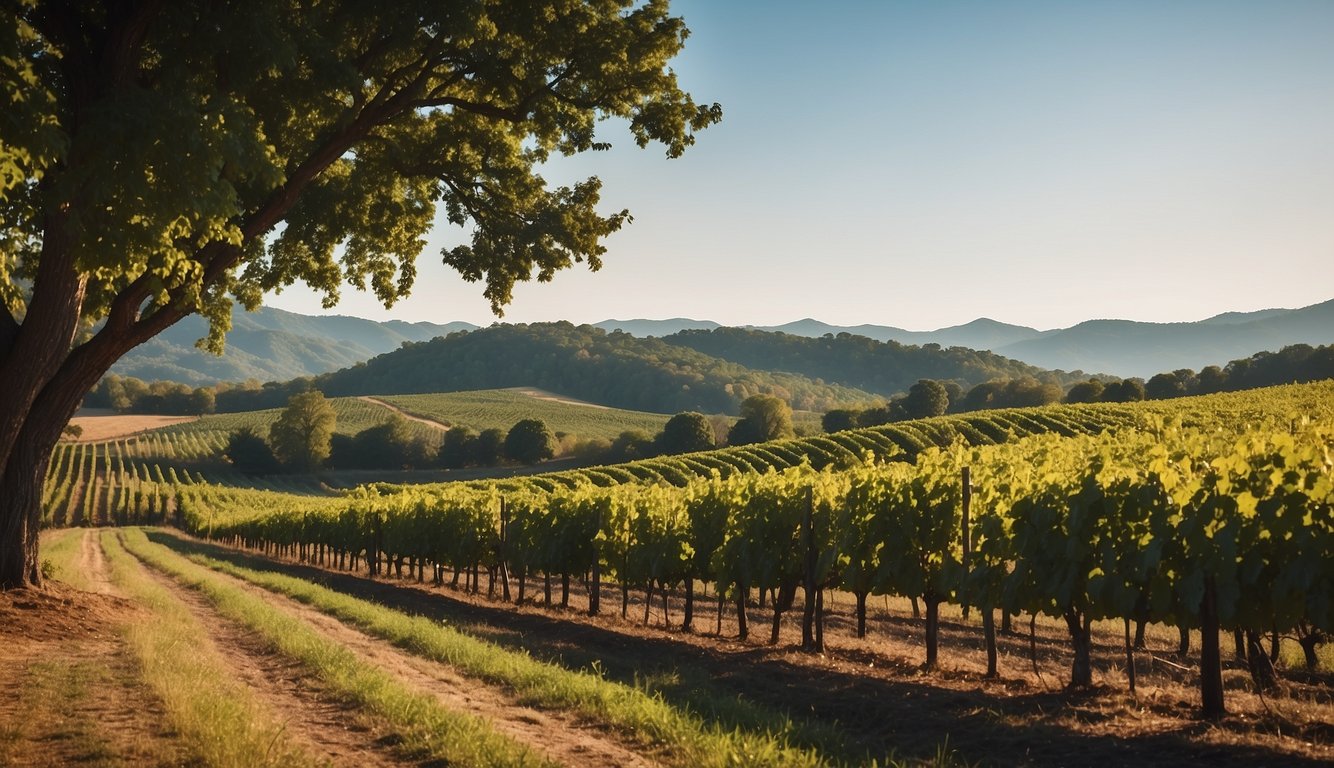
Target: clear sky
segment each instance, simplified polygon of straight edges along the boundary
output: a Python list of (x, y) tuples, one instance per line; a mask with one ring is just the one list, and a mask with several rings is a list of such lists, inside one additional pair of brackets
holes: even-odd
[[(673, 69), (697, 101), (722, 103), (725, 115), (682, 159), (667, 160), (658, 146), (639, 151), (621, 125), (606, 123), (602, 134), (616, 149), (556, 163), (545, 175), (554, 182), (599, 175), (605, 210), (629, 208), (636, 220), (611, 238), (600, 273), (577, 265), (548, 283), (519, 285), (505, 322), (689, 317), (731, 324), (775, 324), (809, 316), (842, 325), (870, 323), (925, 330), (985, 317), (1047, 329), (1107, 317), (1162, 322), (1200, 319), (1223, 311), (1302, 306), (1334, 298), (1334, 0), (1125, 0), (1046, 2), (677, 0), (672, 7), (693, 31)], [(463, 240), (466, 233), (441, 221), (421, 259), (414, 294), (388, 311), (349, 288), (335, 312), (379, 319), (494, 322), (478, 285), (466, 283), (440, 264), (439, 249)], [(290, 288), (265, 303), (299, 312), (319, 313), (317, 298)]]

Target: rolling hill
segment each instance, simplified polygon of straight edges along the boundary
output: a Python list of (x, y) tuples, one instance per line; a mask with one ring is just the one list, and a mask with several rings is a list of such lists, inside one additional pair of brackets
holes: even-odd
[(192, 315), (124, 356), (110, 371), (115, 374), (147, 380), (170, 380), (194, 385), (226, 381), (279, 381), (337, 370), (392, 350), (407, 342), (423, 341), (459, 330), (471, 330), (478, 326), (460, 322), (441, 324), (396, 321), (380, 322), (345, 316), (308, 316), (266, 307), (253, 312), (235, 310), (224, 356), (216, 356), (197, 349), (194, 342), (206, 334), (205, 320)]

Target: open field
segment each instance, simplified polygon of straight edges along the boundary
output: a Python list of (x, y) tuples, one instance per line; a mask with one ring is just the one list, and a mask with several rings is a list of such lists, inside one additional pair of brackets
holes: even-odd
[(194, 422), (200, 417), (190, 416), (170, 416), (125, 414), (123, 415), (87, 415), (74, 417), (70, 423), (82, 430), (79, 436), (70, 440), (72, 442), (98, 442), (127, 437), (170, 426)]

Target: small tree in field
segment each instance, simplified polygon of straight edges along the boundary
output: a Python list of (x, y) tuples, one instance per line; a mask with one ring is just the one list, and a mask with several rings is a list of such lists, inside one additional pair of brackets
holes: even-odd
[(742, 402), (740, 408), (740, 418), (729, 431), (728, 442), (732, 445), (742, 445), (794, 437), (795, 433), (792, 422), (792, 412), (790, 406), (780, 398), (770, 395), (754, 395)]
[(336, 425), (336, 413), (322, 393), (315, 389), (292, 396), (277, 421), (270, 426), (270, 439), (275, 455), (284, 466), (297, 471), (316, 472), (331, 453), (331, 441)]
[(0, 589), (41, 584), (38, 538), (43, 480), (62, 429), (92, 387), (121, 356), (195, 312), (210, 321), (205, 347), (221, 351), (235, 302), (253, 311), (266, 293), (300, 281), (323, 293), (330, 307), (344, 285), (371, 290), (386, 307), (412, 290), (418, 257), (437, 218), (472, 232), (470, 243), (443, 250), (443, 262), (483, 290), (498, 315), (520, 280), (547, 280), (578, 261), (598, 269), (606, 238), (630, 220), (627, 210), (603, 212), (597, 177), (553, 189), (538, 172), (552, 154), (571, 155), (609, 146), (594, 129), (605, 118), (618, 118), (639, 146), (660, 141), (671, 158), (684, 153), (698, 131), (722, 118), (718, 105), (699, 105), (679, 87), (669, 64), (689, 33), (664, 0), (535, 0), (524, 2), (365, 3), (357, 1), (216, 3), (199, 0), (107, 3), (26, 0), (0, 5)]
[(678, 413), (668, 421), (657, 438), (658, 451), (665, 454), (677, 454), (708, 450), (716, 446), (714, 431), (711, 423), (704, 415), (694, 412)]
[(224, 455), (238, 471), (248, 474), (265, 474), (278, 471), (279, 465), (272, 449), (262, 436), (250, 427), (243, 427), (232, 433), (225, 448)]
[(507, 434), (504, 443), (504, 455), (510, 459), (526, 465), (532, 465), (554, 456), (556, 441), (554, 435), (543, 421), (536, 419), (525, 419), (516, 423)]

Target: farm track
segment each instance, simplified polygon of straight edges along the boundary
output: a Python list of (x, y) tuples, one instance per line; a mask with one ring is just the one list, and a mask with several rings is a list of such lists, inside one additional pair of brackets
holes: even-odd
[(111, 579), (100, 540), (98, 529), (89, 528), (84, 530), (81, 538), (80, 553), (77, 567), (85, 574), (88, 579), (93, 591), (102, 594), (109, 594), (120, 596)]
[(367, 396), (361, 396), (357, 398), (364, 402), (387, 409), (410, 421), (418, 423), (443, 432), (449, 430), (451, 425), (427, 418), (411, 414), (396, 406), (382, 400)]
[[(226, 574), (214, 572), (216, 578), (259, 597), (272, 606), (304, 622), (320, 634), (353, 652), (359, 659), (392, 675), (417, 692), (433, 696), (447, 707), (482, 717), (498, 732), (529, 747), (537, 753), (560, 764), (593, 768), (623, 766), (649, 767), (658, 764), (638, 752), (643, 746), (622, 742), (613, 735), (565, 713), (526, 706), (514, 696), (494, 686), (463, 676), (447, 666), (422, 659), (301, 603)], [(174, 590), (190, 594), (192, 607), (210, 610), (204, 598), (173, 583)], [(227, 620), (216, 616), (205, 624), (211, 627)]]
[[(1121, 681), (1109, 678), (1096, 693), (1071, 693), (1060, 688), (1068, 648), (1059, 633), (1039, 637), (1047, 685), (1026, 679), (1027, 634), (1008, 636), (1008, 675), (998, 683), (987, 683), (965, 667), (923, 676), (915, 665), (916, 657), (889, 656), (866, 649), (863, 644), (843, 644), (827, 656), (813, 657), (790, 649), (632, 626), (618, 618), (588, 619), (573, 611), (562, 615), (536, 608), (519, 610), (448, 590), (395, 581), (378, 580), (202, 543), (191, 544), (248, 560), (250, 565), (321, 583), (330, 588), (402, 611), (456, 624), (470, 633), (569, 668), (584, 668), (595, 659), (610, 679), (628, 681), (640, 677), (682, 678), (660, 689), (668, 702), (688, 707), (696, 683), (844, 730), (855, 740), (853, 751), (894, 749), (899, 759), (929, 759), (943, 742), (968, 762), (997, 760), (996, 743), (1018, 750), (1014, 761), (1031, 764), (1086, 763), (1090, 754), (1115, 764), (1194, 765), (1205, 759), (1213, 765), (1324, 765), (1321, 759), (1280, 748), (1234, 742), (1241, 733), (1263, 732), (1268, 726), (1241, 717), (1224, 730), (1203, 722), (1175, 719), (1191, 704), (1168, 697), (1133, 718), (1133, 734), (1120, 732), (1116, 711), (1124, 705), (1114, 687)], [(916, 625), (897, 618), (880, 630), (912, 643), (920, 642)], [(702, 601), (696, 621), (712, 629), (713, 609)], [(977, 631), (943, 620), (943, 637)], [(757, 614), (756, 634), (766, 634), (765, 611)], [(785, 636), (790, 643), (797, 612), (785, 622)], [(615, 610), (604, 592), (608, 612)], [(1314, 754), (1328, 754), (1327, 745)]]
[(191, 762), (169, 725), (162, 703), (141, 679), (137, 662), (120, 630), (125, 622), (148, 620), (146, 615), (137, 605), (120, 597), (111, 583), (95, 530), (85, 530), (80, 541), (79, 566), (95, 590), (92, 594), (54, 585), (33, 593), (26, 590), (0, 593), (0, 689), (7, 693), (0, 697), (0, 766), (180, 766)]
[(342, 701), (299, 663), (272, 650), (249, 630), (220, 615), (201, 594), (178, 583), (137, 560), (137, 567), (188, 607), (208, 633), (205, 640), (216, 648), (237, 680), (246, 687), (261, 706), (282, 723), (282, 737), (303, 752), (331, 765), (362, 766), (374, 768), (408, 764), (414, 762), (393, 748), (395, 739), (386, 728)]

